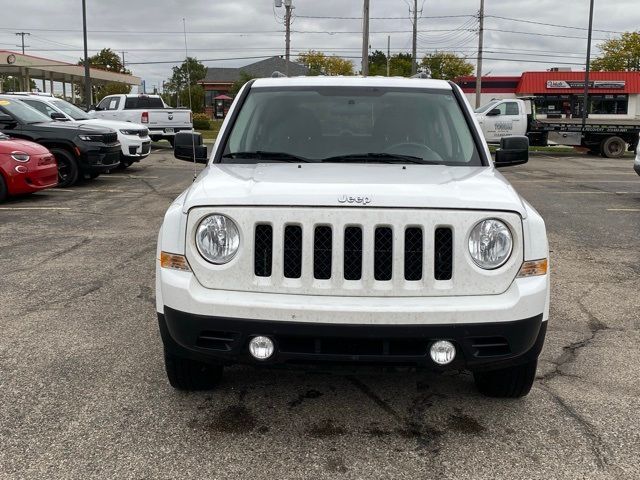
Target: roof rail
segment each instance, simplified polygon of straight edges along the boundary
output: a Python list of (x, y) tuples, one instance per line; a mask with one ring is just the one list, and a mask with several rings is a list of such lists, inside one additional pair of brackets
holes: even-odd
[(410, 78), (425, 79), (430, 79), (430, 75), (424, 72), (420, 72), (411, 76)]
[(271, 76), (273, 78), (279, 78), (286, 77), (288, 76), (278, 71), (274, 71)]

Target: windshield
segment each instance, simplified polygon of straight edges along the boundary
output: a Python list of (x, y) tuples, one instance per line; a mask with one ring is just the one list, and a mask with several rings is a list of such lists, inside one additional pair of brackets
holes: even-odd
[(12, 99), (0, 98), (0, 110), (11, 115), (22, 123), (31, 123), (50, 122), (53, 120), (44, 114), (20, 101), (16, 101)]
[(475, 108), (475, 113), (483, 113), (489, 110), (498, 103), (499, 103), (499, 100), (494, 100), (485, 105), (482, 106), (476, 109)]
[(67, 115), (71, 117), (75, 120), (87, 120), (91, 118), (82, 110), (70, 103), (63, 100), (52, 100), (51, 103), (56, 107)]
[(262, 88), (258, 87), (250, 91), (236, 119), (225, 146), (221, 161), (225, 163), (251, 163), (275, 161), (295, 161), (369, 163), (374, 162), (420, 163), (456, 165), (482, 165), (470, 128), (452, 91), (431, 89), (363, 87), (312, 87)]

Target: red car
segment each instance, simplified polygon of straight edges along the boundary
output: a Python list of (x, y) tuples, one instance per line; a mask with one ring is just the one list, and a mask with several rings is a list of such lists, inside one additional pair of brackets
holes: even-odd
[(58, 170), (55, 158), (48, 149), (34, 142), (18, 139), (14, 139), (0, 133), (0, 201), (4, 200), (8, 195), (17, 195), (31, 193), (47, 188), (53, 187), (58, 184)]

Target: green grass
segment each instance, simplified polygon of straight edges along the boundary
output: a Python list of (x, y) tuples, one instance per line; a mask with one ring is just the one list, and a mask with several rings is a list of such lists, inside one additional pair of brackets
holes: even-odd
[(205, 130), (196, 130), (201, 133), (204, 140), (215, 141), (219, 132), (222, 122), (223, 121), (213, 120), (211, 123), (211, 129)]

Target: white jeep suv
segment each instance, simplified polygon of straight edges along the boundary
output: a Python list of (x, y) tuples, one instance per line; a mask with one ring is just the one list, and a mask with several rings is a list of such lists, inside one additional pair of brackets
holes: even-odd
[[(471, 108), (458, 87), (448, 82), (413, 78), (307, 77), (259, 79), (248, 83), (237, 96), (213, 148), (207, 167), (167, 210), (159, 235), (157, 255), (156, 304), (168, 378), (173, 387), (187, 390), (212, 388), (227, 364), (244, 363), (258, 366), (323, 364), (406, 365), (436, 369), (470, 369), (482, 394), (510, 397), (526, 396), (532, 385), (549, 315), (548, 244), (543, 220), (495, 168), (527, 162), (527, 137), (504, 138), (494, 164)], [(207, 149), (199, 145), (186, 154), (176, 148), (178, 159), (193, 159)], [(202, 141), (186, 133), (188, 146)]]

